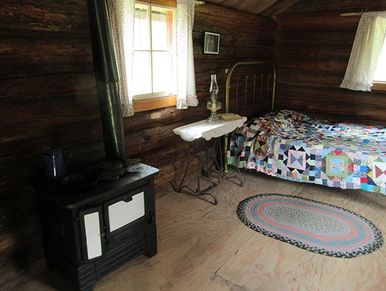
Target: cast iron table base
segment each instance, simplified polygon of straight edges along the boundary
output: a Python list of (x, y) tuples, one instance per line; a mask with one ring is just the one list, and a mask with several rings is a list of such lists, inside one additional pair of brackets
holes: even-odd
[[(215, 157), (213, 161), (209, 164), (210, 157), (209, 154), (209, 149), (206, 142), (202, 139), (189, 143), (188, 148), (187, 161), (183, 175), (179, 183), (171, 182), (174, 191), (190, 195), (201, 199), (214, 205), (218, 204), (217, 198), (213, 193), (215, 187), (218, 186), (223, 178), (230, 180), (233, 183), (239, 186), (243, 186), (240, 169), (237, 166), (238, 176), (230, 175), (224, 171), (224, 162), (222, 158), (221, 138), (216, 138), (214, 143)], [(192, 156), (196, 153), (199, 159), (199, 164), (197, 172), (197, 187), (194, 189), (186, 184), (184, 184), (192, 159)], [(203, 189), (201, 187), (201, 181), (202, 177), (206, 177), (210, 185)], [(204, 162), (203, 153), (206, 157)], [(213, 181), (212, 178), (214, 178), (218, 181)]]

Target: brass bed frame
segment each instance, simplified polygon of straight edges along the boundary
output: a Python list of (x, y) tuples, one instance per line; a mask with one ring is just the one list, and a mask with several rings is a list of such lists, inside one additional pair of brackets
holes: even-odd
[[(229, 70), (226, 76), (225, 93), (225, 113), (237, 113), (241, 115), (244, 113), (239, 110), (240, 97), (244, 97), (244, 105), (250, 109), (249, 105), (253, 105), (257, 112), (258, 101), (265, 100), (270, 97), (270, 104), (271, 102), (270, 110), (273, 111), (275, 107), (276, 81), (276, 69), (273, 62), (255, 61), (248, 61), (244, 62), (239, 62), (233, 65)], [(228, 173), (227, 157), (229, 135), (226, 135), (224, 141), (224, 169), (225, 173)], [(240, 75), (237, 74), (238, 69), (250, 69), (254, 67), (259, 68), (259, 72), (252, 70), (251, 72), (243, 73)], [(262, 66), (264, 72), (260, 72)], [(230, 107), (233, 104), (235, 108)], [(267, 113), (261, 111), (258, 113)], [(230, 91), (234, 88), (234, 92)]]

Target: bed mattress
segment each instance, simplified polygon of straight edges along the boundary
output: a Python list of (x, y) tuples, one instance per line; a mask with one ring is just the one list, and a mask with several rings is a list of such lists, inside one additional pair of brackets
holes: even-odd
[(306, 115), (291, 110), (280, 110), (249, 121), (231, 135), (228, 156), (228, 164), (265, 173), (269, 175), (293, 181), (311, 183), (345, 189), (360, 189), (372, 192), (378, 192), (386, 195), (386, 128), (345, 123), (335, 123), (314, 119)]

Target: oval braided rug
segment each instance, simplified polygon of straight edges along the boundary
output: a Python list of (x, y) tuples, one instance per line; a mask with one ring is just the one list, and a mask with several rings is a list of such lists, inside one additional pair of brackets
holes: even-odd
[(351, 211), (337, 206), (299, 197), (277, 194), (263, 194), (250, 197), (240, 202), (237, 210), (237, 214), (241, 221), (252, 229), (267, 236), (280, 240), (304, 249), (317, 253), (335, 257), (350, 258), (370, 253), (381, 247), (383, 243), (383, 238), (381, 232), (376, 228), (374, 224), (362, 216)]

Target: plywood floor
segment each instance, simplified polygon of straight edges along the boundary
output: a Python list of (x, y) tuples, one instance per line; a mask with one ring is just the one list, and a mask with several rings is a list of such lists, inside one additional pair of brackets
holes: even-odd
[[(154, 258), (139, 257), (106, 277), (96, 285), (96, 291), (127, 290), (151, 291), (156, 290), (261, 290), (265, 291), (276, 290), (345, 290), (370, 291), (386, 290), (386, 245), (372, 254), (352, 259), (342, 259), (329, 257), (312, 253), (254, 232), (238, 220), (235, 211), (239, 201), (254, 194), (265, 193), (276, 193), (291, 194), (334, 204), (357, 212), (374, 222), (386, 237), (386, 197), (377, 194), (358, 191), (345, 191), (317, 186), (288, 182), (263, 175), (250, 175), (245, 176), (245, 186), (241, 188), (225, 180), (216, 190), (220, 205), (213, 206), (198, 199), (173, 192), (170, 187), (165, 187), (159, 191), (156, 203), (159, 253)], [(59, 286), (64, 290), (68, 289), (66, 284), (58, 274), (47, 271), (47, 273), (30, 280), (20, 289), (27, 290), (53, 290)]]

